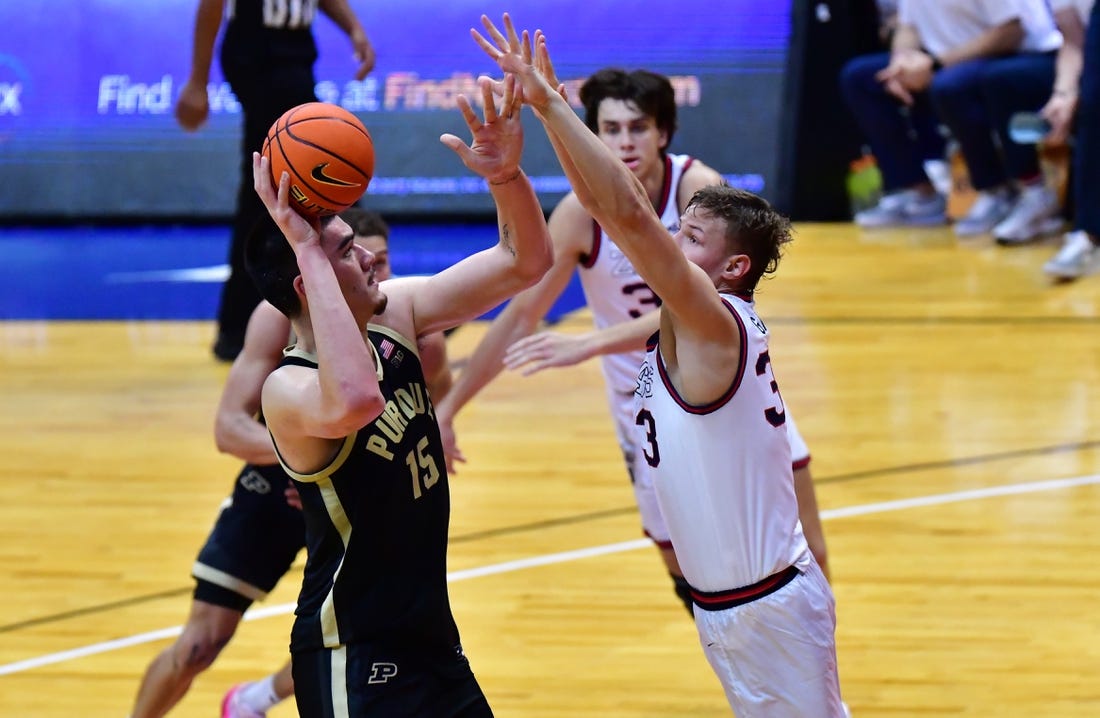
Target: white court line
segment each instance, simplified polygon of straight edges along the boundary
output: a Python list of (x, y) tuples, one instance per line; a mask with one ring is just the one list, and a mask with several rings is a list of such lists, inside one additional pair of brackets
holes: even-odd
[[(1100, 483), (1100, 474), (1072, 478), (1042, 481), (940, 494), (821, 511), (821, 519), (843, 518), (996, 497), (1072, 488)], [(599, 556), (645, 548), (653, 545), (648, 538), (532, 557), (448, 573), (448, 582), (455, 582)], [(179, 635), (182, 631), (182, 625), (42, 656), (0, 666), (0, 676), (7, 675)], [(247, 621), (293, 613), (295, 603), (285, 603), (247, 611), (242, 620)]]

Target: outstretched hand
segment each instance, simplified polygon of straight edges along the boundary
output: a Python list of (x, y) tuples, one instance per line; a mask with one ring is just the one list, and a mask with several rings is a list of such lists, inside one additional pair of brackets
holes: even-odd
[(272, 182), (269, 159), (257, 152), (253, 152), (253, 168), (254, 188), (273, 219), (279, 227), (296, 253), (300, 248), (312, 243), (320, 244), (320, 224), (318, 219), (307, 220), (289, 205), (289, 191), (290, 179), (287, 171), (282, 173), (277, 190)]
[(522, 125), (520, 120), (521, 98), (515, 93), (515, 80), (506, 78), (501, 107), (496, 106), (491, 78), (482, 77), (478, 80), (484, 108), (484, 120), (479, 119), (465, 95), (457, 96), (457, 103), (472, 134), (472, 141), (469, 146), (456, 136), (448, 133), (441, 136), (440, 141), (457, 153), (467, 167), (492, 183), (506, 181), (518, 174), (523, 144)]
[(554, 93), (566, 99), (564, 86), (557, 78), (547, 50), (545, 34), (536, 29), (533, 49), (530, 35), (526, 30), (522, 32), (522, 38), (517, 32), (509, 14), (505, 13), (503, 19), (505, 33), (501, 32), (486, 15), (482, 15), (481, 21), (491, 41), (474, 29), (470, 31), (473, 38), (492, 60), (506, 73), (515, 77), (520, 84), (519, 94), (524, 102), (530, 105), (538, 112), (548, 108)]
[(583, 338), (554, 332), (542, 332), (516, 341), (507, 348), (503, 361), (506, 367), (511, 370), (521, 370), (522, 376), (528, 376), (549, 368), (572, 366), (590, 358)]

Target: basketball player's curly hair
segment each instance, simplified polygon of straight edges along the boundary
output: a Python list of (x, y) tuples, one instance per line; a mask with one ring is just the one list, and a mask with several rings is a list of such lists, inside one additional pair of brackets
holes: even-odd
[(763, 198), (749, 191), (721, 185), (712, 185), (698, 190), (689, 201), (686, 211), (697, 208), (726, 221), (726, 242), (730, 252), (745, 253), (750, 259), (750, 269), (743, 279), (743, 284), (739, 289), (749, 291), (754, 289), (762, 277), (775, 272), (786, 244), (792, 240), (790, 220), (776, 210)]

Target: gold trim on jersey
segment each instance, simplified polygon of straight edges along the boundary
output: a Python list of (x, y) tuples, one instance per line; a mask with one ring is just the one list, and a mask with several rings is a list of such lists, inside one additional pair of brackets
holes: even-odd
[(239, 594), (254, 601), (260, 601), (266, 599), (267, 593), (259, 588), (227, 573), (197, 561), (193, 565), (191, 574), (196, 578), (211, 583)]
[[(397, 342), (416, 355), (418, 360), (420, 359), (416, 341), (411, 341), (401, 333), (387, 326), (376, 324), (368, 324), (368, 330), (380, 333)], [(371, 345), (373, 350), (373, 342)]]
[[(339, 578), (350, 539), (352, 528), (330, 477), (326, 476), (317, 480), (316, 484), (319, 490), (331, 522), (341, 537), (344, 549), (344, 554), (333, 575), (332, 584), (321, 606), (320, 617), (323, 645), (328, 646), (335, 646), (340, 643), (339, 626), (337, 621), (334, 600), (334, 590)], [(340, 458), (341, 464), (348, 452), (343, 451), (344, 456)], [(355, 442), (348, 442), (344, 445), (349, 448)]]
[(348, 680), (347, 671), (347, 648), (344, 644), (333, 648), (331, 654), (331, 693), (334, 718), (350, 718), (350, 712), (347, 689)]
[[(283, 351), (283, 356), (294, 356), (310, 362), (316, 365), (319, 364), (317, 356), (300, 348), (296, 343), (287, 347)], [(382, 381), (384, 374), (382, 361), (373, 344), (365, 336), (364, 339), (373, 357), (378, 378), (380, 383)], [(397, 332), (383, 332), (398, 339), (407, 346), (407, 341)]]

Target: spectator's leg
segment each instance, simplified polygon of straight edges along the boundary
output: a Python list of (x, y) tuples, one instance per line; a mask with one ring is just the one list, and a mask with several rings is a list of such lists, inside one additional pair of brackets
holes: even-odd
[(1094, 242), (1100, 241), (1100, 1), (1093, 6), (1086, 32), (1083, 67), (1080, 83), (1079, 100), (1076, 121), (1076, 143), (1073, 150), (1074, 172), (1073, 189), (1077, 214), (1075, 227), (1088, 233)]
[(888, 53), (860, 56), (848, 62), (842, 70), (840, 80), (841, 88), (849, 108), (870, 144), (883, 176), (884, 189), (888, 192), (928, 184), (928, 179), (923, 168), (923, 160), (943, 157), (943, 141), (936, 129), (936, 121), (925, 98), (921, 98), (913, 108), (906, 108), (886, 92), (875, 78), (875, 74), (886, 67), (889, 61)]
[(1008, 179), (1003, 160), (994, 142), (992, 119), (983, 101), (981, 85), (987, 60), (975, 60), (944, 68), (935, 75), (931, 88), (932, 103), (941, 121), (947, 126), (965, 158), (973, 186), (980, 191), (995, 189), (1005, 185)]
[(981, 92), (994, 132), (1000, 139), (1009, 178), (1027, 181), (1036, 179), (1041, 172), (1034, 145), (1021, 145), (1012, 141), (1008, 133), (1008, 126), (1011, 116), (1018, 112), (1038, 112), (1049, 98), (1053, 88), (1055, 67), (1053, 54), (1025, 53), (1018, 55), (992, 60), (985, 65), (981, 80)]
[(1025, 243), (1043, 236), (1059, 232), (1062, 227), (1059, 196), (1054, 187), (1048, 186), (1043, 177), (1036, 146), (1014, 143), (1008, 133), (1009, 118), (1017, 112), (1036, 112), (1045, 104), (1053, 89), (1055, 69), (1054, 53), (1022, 53), (1013, 56), (991, 60), (987, 63), (982, 76), (982, 96), (989, 113), (992, 126), (1000, 142), (1009, 179), (1016, 183), (1019, 193), (1009, 214), (993, 228), (993, 234), (999, 243), (1008, 245)]

